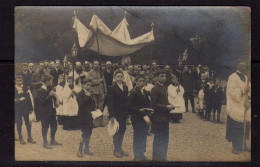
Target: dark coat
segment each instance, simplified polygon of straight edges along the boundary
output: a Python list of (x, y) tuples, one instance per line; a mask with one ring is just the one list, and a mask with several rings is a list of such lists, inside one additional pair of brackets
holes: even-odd
[(213, 94), (212, 103), (213, 107), (221, 107), (222, 103), (223, 103), (224, 95), (223, 87), (221, 86), (220, 85), (217, 89), (217, 86), (213, 86), (212, 91), (213, 91), (212, 94)]
[(198, 91), (202, 89), (202, 85), (205, 84), (207, 84), (208, 80), (206, 78), (204, 82), (200, 79), (199, 81), (198, 79), (197, 88)]
[(213, 94), (213, 87), (210, 89), (209, 85), (207, 83), (204, 88), (204, 99), (206, 106), (207, 107), (211, 107), (212, 106)]
[(169, 120), (170, 114), (170, 110), (165, 106), (169, 105), (167, 90), (165, 87), (157, 83), (156, 84), (152, 89), (151, 92), (151, 106), (154, 110), (153, 119), (154, 122), (168, 122)]
[(56, 86), (58, 85), (58, 79), (59, 75), (63, 73), (63, 71), (59, 68), (57, 72), (56, 68), (52, 68), (54, 69), (51, 69), (50, 73), (53, 77), (53, 85)]
[(31, 90), (37, 89), (41, 88), (42, 84), (43, 83), (38, 83), (42, 81), (43, 72), (36, 72), (38, 73), (34, 73), (31, 78), (30, 84), (31, 86)]
[(56, 110), (53, 106), (53, 97), (49, 95), (49, 90), (46, 91), (45, 89), (41, 88), (40, 87), (38, 94), (39, 110), (39, 114), (42, 120), (43, 119), (47, 119), (52, 118), (56, 116)]
[(82, 124), (86, 124), (93, 125), (93, 119), (91, 113), (91, 112), (95, 110), (95, 103), (94, 99), (90, 96), (88, 96), (86, 95), (84, 90), (82, 89), (81, 91), (76, 94), (76, 96), (79, 108), (78, 112), (79, 122), (82, 126)]
[(31, 78), (33, 74), (29, 72), (29, 71), (28, 69), (26, 73), (21, 72), (17, 74), (20, 75), (21, 75), (23, 79), (23, 84), (25, 87), (29, 87), (30, 85)]
[(182, 76), (181, 77), (181, 84), (183, 87), (186, 93), (187, 92), (193, 92), (193, 90), (196, 90), (196, 81), (192, 73), (187, 72), (183, 72)]
[(117, 84), (118, 83), (114, 83), (112, 86), (108, 87), (108, 106), (109, 116), (110, 118), (113, 117), (127, 116), (129, 113), (127, 109), (128, 93), (128, 87), (125, 85), (123, 85), (123, 91), (121, 90)]
[(105, 81), (107, 86), (111, 86), (113, 82), (113, 76), (114, 72), (112, 69), (109, 74), (105, 69), (104, 74)]
[[(28, 92), (28, 87), (27, 89), (24, 85), (23, 88), (23, 92), (19, 94), (18, 95), (18, 91), (15, 86), (15, 110), (17, 113), (21, 112), (25, 113), (24, 112), (28, 113), (27, 112), (29, 113), (29, 111), (33, 110), (32, 104), (30, 96)], [(20, 99), (21, 98), (23, 97), (26, 98), (22, 101), (17, 102), (16, 100)]]
[(150, 108), (150, 103), (147, 92), (144, 89), (144, 94), (142, 94), (141, 90), (137, 87), (135, 87), (131, 92), (129, 97), (128, 100), (127, 107), (131, 115), (132, 124), (133, 123), (140, 121), (144, 121), (143, 118), (145, 115), (145, 113), (141, 113), (139, 110), (139, 109), (144, 108)]

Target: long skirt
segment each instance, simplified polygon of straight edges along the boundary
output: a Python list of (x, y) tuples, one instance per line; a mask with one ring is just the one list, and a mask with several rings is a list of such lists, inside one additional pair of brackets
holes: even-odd
[[(227, 116), (226, 136), (226, 138), (229, 142), (233, 142), (232, 143), (233, 148), (239, 151), (242, 151), (243, 140), (244, 130), (244, 126), (243, 122), (239, 122), (234, 120), (229, 116)], [(246, 124), (246, 128), (245, 139), (247, 140), (249, 139), (249, 135), (250, 125), (249, 123)]]

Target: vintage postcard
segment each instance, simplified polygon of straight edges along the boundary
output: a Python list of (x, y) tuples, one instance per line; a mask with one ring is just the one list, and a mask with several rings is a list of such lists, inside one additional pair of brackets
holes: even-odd
[(203, 162), (207, 161), (250, 162), (251, 158), (251, 63), (251, 7), (205, 6), (201, 7), (177, 6), (162, 7), (142, 6), (52, 6), (45, 7), (37, 6), (18, 6), (14, 8), (15, 14), (15, 127), (15, 161), (139, 161), (143, 162), (152, 161), (196, 161)]

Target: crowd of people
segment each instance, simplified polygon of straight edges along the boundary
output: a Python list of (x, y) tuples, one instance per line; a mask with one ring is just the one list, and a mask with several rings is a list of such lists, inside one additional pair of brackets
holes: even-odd
[[(57, 124), (62, 125), (64, 130), (73, 129), (81, 129), (82, 133), (82, 138), (79, 144), (78, 157), (83, 157), (83, 153), (93, 155), (89, 148), (89, 143), (93, 128), (96, 127), (93, 122), (93, 111), (99, 111), (103, 112), (103, 120), (100, 126), (107, 126), (104, 122), (106, 115), (111, 122), (116, 121), (119, 125), (119, 129), (113, 136), (114, 156), (118, 158), (128, 155), (126, 151), (122, 149), (122, 144), (127, 124), (132, 124), (134, 132), (133, 137), (133, 142), (134, 160), (147, 160), (144, 154), (146, 150), (146, 140), (148, 135), (154, 135), (153, 146), (153, 160), (166, 160), (169, 138), (169, 122), (174, 123), (180, 123), (182, 118), (183, 113), (188, 112), (188, 101), (190, 101), (192, 113), (198, 113), (199, 118), (216, 123), (221, 123), (220, 116), (221, 106), (226, 103), (226, 88), (220, 85), (221, 79), (217, 77), (216, 72), (208, 67), (199, 65), (197, 67), (185, 65), (183, 66), (157, 65), (156, 61), (149, 65), (114, 64), (109, 61), (102, 63), (96, 60), (92, 63), (85, 61), (83, 64), (78, 61), (74, 63), (67, 62), (62, 64), (59, 60), (51, 61), (45, 61), (39, 63), (36, 71), (33, 63), (22, 63), (22, 71), (15, 75), (15, 106), (17, 130), (20, 144), (26, 144), (21, 133), (23, 116), (28, 135), (27, 142), (36, 144), (31, 135), (31, 124), (29, 118), (30, 114), (35, 113), (36, 117), (36, 121), (41, 121), (43, 143), (43, 147), (47, 149), (52, 149), (52, 145), (62, 145), (54, 139), (57, 129)], [(47, 133), (50, 126), (51, 142), (47, 142)], [(217, 111), (217, 118), (215, 115)]]

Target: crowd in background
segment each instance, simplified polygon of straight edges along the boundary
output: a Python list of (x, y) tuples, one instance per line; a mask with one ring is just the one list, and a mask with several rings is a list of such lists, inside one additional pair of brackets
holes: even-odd
[[(29, 120), (29, 116), (33, 111), (36, 116), (36, 121), (41, 121), (44, 148), (52, 149), (51, 145), (62, 145), (55, 140), (55, 134), (57, 130), (57, 117), (59, 125), (63, 125), (63, 130), (77, 129), (79, 124), (78, 117), (83, 110), (100, 110), (103, 114), (103, 120), (107, 117), (112, 118), (116, 118), (122, 128), (126, 120), (127, 124), (133, 124), (134, 131), (134, 143), (139, 146), (134, 148), (136, 160), (141, 159), (145, 159), (144, 155), (140, 153), (140, 143), (136, 142), (147, 137), (138, 135), (146, 132), (138, 132), (139, 127), (135, 126), (137, 112), (132, 107), (136, 105), (146, 106), (139, 112), (148, 112), (149, 114), (141, 114), (142, 117), (147, 116), (145, 122), (144, 128), (148, 135), (158, 132), (158, 128), (154, 122), (153, 118), (147, 108), (158, 110), (158, 108), (153, 106), (160, 94), (162, 89), (165, 93), (160, 100), (165, 99), (161, 102), (170, 106), (166, 107), (170, 114), (168, 120), (173, 123), (180, 123), (182, 118), (183, 113), (188, 112), (189, 100), (191, 104), (191, 111), (198, 114), (199, 118), (216, 123), (221, 123), (220, 117), (221, 107), (225, 102), (225, 93), (226, 89), (221, 85), (221, 79), (217, 77), (216, 71), (206, 66), (199, 65), (196, 67), (192, 65), (175, 66), (167, 65), (158, 65), (155, 61), (150, 65), (141, 65), (137, 64), (133, 65), (124, 63), (119, 64), (110, 62), (102, 63), (96, 60), (92, 62), (85, 61), (84, 63), (77, 61), (73, 63), (67, 62), (60, 62), (60, 60), (50, 61), (45, 60), (44, 62), (40, 62), (36, 70), (33, 63), (22, 63), (22, 71), (16, 74), (15, 97), (16, 117), (17, 129), (20, 143), (25, 144), (21, 133), (22, 121), (23, 116), (28, 134), (28, 143), (35, 143), (31, 135), (31, 124)], [(78, 156), (82, 157), (82, 148), (85, 143), (85, 153), (91, 155), (88, 145), (92, 131), (91, 126), (87, 125), (79, 128), (82, 130), (82, 140), (80, 144)], [(118, 131), (119, 135), (114, 135), (114, 155), (119, 158), (128, 155), (121, 148), (124, 130)], [(120, 121), (122, 117), (116, 113), (115, 105), (114, 97), (118, 101), (122, 100), (121, 104), (125, 104), (125, 106), (119, 106), (123, 115), (127, 115), (128, 119)], [(137, 102), (133, 102), (133, 96), (139, 97), (138, 92), (139, 88), (144, 96), (139, 98), (146, 104), (140, 104)], [(51, 132), (51, 141), (49, 146), (46, 136), (50, 126)], [(154, 159), (165, 159), (163, 151), (158, 155), (154, 154)], [(123, 94), (115, 88), (115, 84), (122, 90)], [(83, 114), (82, 117), (89, 117), (85, 121), (91, 120), (89, 116)], [(106, 126), (104, 120), (100, 126)], [(162, 142), (161, 138), (155, 137)]]

